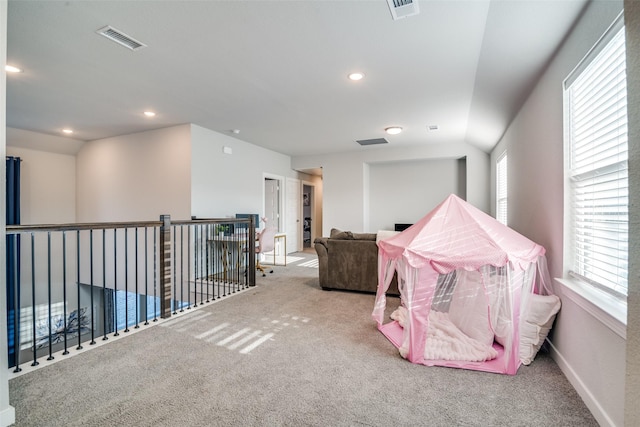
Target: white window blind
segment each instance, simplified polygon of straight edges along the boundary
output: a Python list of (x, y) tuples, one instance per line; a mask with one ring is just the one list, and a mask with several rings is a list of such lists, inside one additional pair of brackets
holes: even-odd
[(624, 26), (613, 26), (609, 37), (604, 37), (595, 49), (565, 82), (565, 94), (567, 103), (569, 148), (570, 152), (569, 178), (571, 255), (570, 275), (624, 298), (627, 294), (628, 264), (628, 197), (627, 100)]
[(507, 226), (507, 155), (506, 152), (497, 160), (496, 171), (496, 219)]

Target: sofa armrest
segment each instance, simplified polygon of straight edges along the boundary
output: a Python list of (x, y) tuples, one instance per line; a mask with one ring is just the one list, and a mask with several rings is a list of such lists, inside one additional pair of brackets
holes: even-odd
[(328, 239), (323, 237), (321, 238), (315, 238), (314, 243), (315, 249), (318, 257), (319, 269), (319, 283), (322, 288), (328, 287), (329, 276), (328, 269)]

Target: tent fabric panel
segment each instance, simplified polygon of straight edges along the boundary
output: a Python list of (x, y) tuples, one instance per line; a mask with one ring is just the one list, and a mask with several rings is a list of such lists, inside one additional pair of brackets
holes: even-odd
[(372, 315), (373, 321), (374, 319), (379, 326), (384, 322), (384, 313), (386, 306), (386, 293), (391, 283), (396, 267), (397, 261), (382, 257), (379, 253), (378, 260), (378, 285), (374, 308)]
[[(403, 344), (400, 351), (407, 350), (406, 358), (413, 363), (422, 363), (424, 360), (424, 351), (428, 325), (428, 317), (435, 289), (437, 283), (438, 273), (430, 268), (416, 269), (411, 266), (402, 260), (398, 260), (398, 279), (401, 298), (408, 313), (408, 328), (405, 328)], [(400, 285), (401, 281), (403, 286)]]
[(544, 248), (531, 241), (460, 198), (452, 194), (423, 218), (401, 233), (378, 242), (381, 251), (389, 258), (396, 259), (401, 257), (407, 260), (412, 267), (421, 268), (428, 264), (439, 273), (446, 273), (458, 268), (464, 268), (468, 270), (475, 270), (484, 265), (502, 266), (510, 263), (522, 269), (527, 264), (536, 260), (538, 256), (544, 254)]

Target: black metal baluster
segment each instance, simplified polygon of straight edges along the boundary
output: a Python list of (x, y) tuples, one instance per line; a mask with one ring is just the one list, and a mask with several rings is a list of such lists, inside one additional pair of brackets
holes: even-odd
[(78, 336), (78, 344), (76, 348), (77, 350), (81, 350), (83, 348), (81, 344), (80, 311), (81, 304), (80, 287), (80, 271), (81, 267), (80, 264), (81, 258), (80, 254), (81, 250), (80, 239), (80, 230), (76, 230), (77, 242), (77, 274), (76, 278), (77, 298), (77, 308), (78, 332), (77, 330)]
[(224, 250), (223, 255), (223, 270), (224, 272), (222, 284), (222, 297), (227, 296), (229, 287), (230, 273), (230, 260), (231, 242), (225, 239), (223, 247)]
[[(242, 249), (240, 245), (240, 240), (238, 235), (234, 233), (233, 238), (234, 241), (233, 246), (233, 275), (232, 280), (231, 293), (235, 293), (237, 289), (236, 289), (238, 281), (241, 252)], [(233, 224), (234, 231), (236, 230), (237, 224)]]
[(103, 309), (102, 307), (103, 315), (103, 341), (108, 340), (107, 333), (107, 307), (106, 302), (107, 298), (106, 283), (106, 229), (103, 228), (102, 233), (102, 254), (103, 290), (102, 298), (103, 304)]
[(229, 274), (229, 242), (225, 240), (224, 241), (225, 237), (221, 237), (223, 238), (221, 250), (222, 256), (221, 260), (222, 264), (222, 272), (223, 272), (221, 284), (222, 286), (222, 292), (221, 296), (225, 297), (227, 293), (227, 289), (228, 283), (227, 285)]
[[(212, 291), (213, 299), (214, 301), (216, 298), (216, 283), (219, 279), (218, 270), (219, 272), (218, 261), (218, 257), (216, 256), (217, 246), (214, 241), (216, 235), (212, 234), (212, 229), (215, 234), (215, 230), (216, 226), (211, 224), (206, 224), (206, 229), (207, 237), (205, 241), (211, 240), (211, 245), (207, 244), (207, 265), (211, 270), (211, 281), (210, 286)], [(207, 284), (209, 287), (209, 282)]]
[(20, 325), (20, 316), (21, 314), (20, 299), (21, 277), (20, 272), (20, 235), (14, 233), (13, 237), (16, 249), (15, 253), (14, 278), (15, 287), (14, 298), (14, 315), (13, 319), (14, 325), (14, 352), (16, 365), (13, 373), (21, 372), (23, 368), (20, 368), (20, 332), (21, 334)]
[(63, 260), (62, 264), (63, 270), (63, 313), (64, 335), (64, 350), (62, 354), (65, 355), (69, 354), (68, 347), (67, 335), (68, 331), (67, 318), (67, 265), (66, 261), (67, 257), (66, 244), (66, 231), (62, 231), (62, 238), (63, 252), (62, 256)]
[(193, 243), (194, 253), (194, 307), (198, 307), (197, 299), (198, 291), (197, 293), (198, 275), (198, 253), (197, 249), (198, 233), (198, 225), (195, 223), (193, 227), (194, 231), (194, 239)]
[[(237, 233), (235, 236), (236, 243), (235, 241), (235, 273), (234, 278), (233, 293), (237, 292), (237, 286), (239, 282), (242, 252), (243, 248), (242, 248), (240, 236)], [(233, 228), (236, 229), (237, 225), (236, 223)]]
[(177, 267), (176, 269), (177, 264), (176, 255), (176, 236), (177, 234), (175, 225), (172, 227), (173, 241), (172, 251), (173, 255), (172, 269), (173, 277), (173, 290), (172, 294), (173, 298), (173, 315), (177, 314), (177, 307), (178, 303), (177, 299), (176, 284), (177, 280), (176, 277), (177, 271), (176, 273)]
[(217, 297), (220, 298), (224, 293), (220, 289), (222, 283), (222, 288), (224, 291), (224, 280), (226, 272), (225, 273), (224, 256), (224, 243), (222, 240), (218, 246), (217, 246), (216, 250), (219, 252), (216, 258), (221, 276), (218, 277), (217, 285)]
[(211, 284), (214, 294), (215, 299), (220, 297), (220, 281), (221, 267), (222, 265), (220, 255), (220, 249), (223, 243), (218, 240), (216, 243), (216, 238), (220, 239), (219, 238), (219, 232), (216, 237), (217, 229), (217, 225), (213, 225), (214, 235), (210, 237), (213, 239), (212, 247), (210, 260), (213, 270), (213, 279)]
[(128, 314), (129, 316), (128, 307), (128, 228), (125, 228), (124, 245), (125, 243), (125, 327), (124, 331), (125, 333), (129, 332), (129, 328)]
[[(223, 279), (222, 288), (223, 286), (223, 292), (222, 296), (225, 297), (227, 294), (227, 290), (229, 278), (229, 254), (230, 250), (229, 241), (223, 240)], [(222, 238), (225, 239), (225, 237)]]
[(117, 295), (118, 289), (117, 283), (118, 281), (117, 262), (117, 228), (114, 228), (114, 336), (119, 336), (118, 325), (118, 299)]
[(206, 260), (206, 258), (204, 262), (202, 260), (202, 255), (206, 256), (205, 252), (203, 250), (203, 243), (202, 245), (204, 238), (203, 228), (202, 230), (203, 225), (201, 223), (200, 226), (200, 232), (201, 238), (199, 243), (200, 245), (200, 250), (201, 262), (200, 269), (201, 267), (200, 274), (200, 289), (201, 301), (201, 305), (204, 304), (203, 280), (204, 270), (203, 265)]
[(148, 228), (149, 227), (145, 226), (145, 247), (144, 251), (145, 263), (145, 315), (145, 321), (144, 325), (149, 325), (148, 316), (148, 304), (149, 300), (148, 289)]
[[(188, 299), (188, 309), (191, 309), (190, 289), (191, 275), (190, 276), (191, 268), (191, 230), (192, 226), (190, 224), (187, 228), (188, 235), (187, 248), (187, 260), (188, 258), (187, 266), (187, 279)], [(195, 292), (194, 295), (195, 297)]]
[(35, 245), (34, 234), (32, 231), (31, 236), (31, 263), (32, 285), (32, 326), (33, 334), (32, 338), (33, 350), (33, 362), (30, 366), (36, 366), (40, 363), (37, 360), (37, 354), (36, 326), (36, 302), (35, 269), (35, 252), (34, 247)]
[(222, 286), (222, 292), (221, 296), (224, 297), (226, 296), (226, 292), (228, 277), (228, 242), (224, 240), (226, 238), (223, 236), (221, 236), (221, 252), (222, 274), (222, 278), (221, 282)]
[(91, 324), (91, 338), (90, 345), (95, 345), (95, 330), (93, 326), (95, 324), (94, 317), (94, 267), (93, 244), (93, 229), (90, 229), (90, 302)]
[(47, 287), (48, 309), (48, 336), (49, 352), (47, 360), (53, 360), (54, 358), (52, 354), (53, 349), (52, 324), (52, 307), (51, 280), (51, 233), (50, 230), (47, 234)]
[(249, 277), (248, 271), (250, 267), (249, 256), (249, 251), (252, 250), (250, 243), (250, 233), (252, 233), (251, 224), (251, 220), (247, 226), (247, 234), (245, 238), (245, 243), (246, 249), (243, 253), (244, 270), (243, 275), (242, 281), (243, 285), (243, 289), (247, 287), (248, 279), (248, 275)]
[(138, 227), (135, 227), (135, 321), (136, 323), (134, 328), (139, 330), (139, 304), (140, 300), (139, 291), (139, 271), (138, 267), (139, 261), (139, 244), (138, 246), (139, 231)]
[[(235, 257), (236, 257), (235, 264), (235, 273), (234, 280), (233, 293), (237, 292), (240, 279), (241, 259), (242, 259), (243, 249), (241, 239), (239, 234), (235, 234), (235, 241), (236, 239), (235, 246), (236, 250)], [(234, 230), (237, 230), (238, 223), (234, 225)]]
[[(184, 244), (184, 226), (180, 224), (180, 312), (185, 312), (183, 307), (184, 303), (184, 297), (183, 293), (184, 289), (184, 279), (183, 260), (184, 254), (183, 250)], [(178, 248), (174, 248), (175, 251)]]
[(234, 235), (230, 235), (229, 239), (228, 252), (228, 258), (229, 256), (228, 265), (229, 269), (228, 280), (228, 284), (226, 293), (229, 295), (232, 293), (234, 279), (235, 277), (235, 259), (236, 251), (237, 247), (235, 246), (236, 242), (236, 239)]
[[(213, 277), (213, 273), (209, 271), (210, 267), (210, 253), (208, 241), (210, 238), (210, 225), (208, 224), (204, 226), (206, 230), (206, 238), (203, 239), (202, 243), (204, 247), (205, 258), (206, 260), (205, 268), (206, 272), (205, 271), (206, 283), (206, 295), (207, 297), (206, 302), (208, 303), (210, 302), (209, 295), (209, 290), (210, 288), (209, 283), (209, 279)], [(211, 286), (212, 290), (213, 295), (213, 286)]]
[[(154, 322), (158, 322), (157, 316), (158, 310), (159, 312), (160, 304), (159, 299), (157, 299), (157, 241), (157, 237), (159, 232), (159, 228), (157, 226), (154, 230), (154, 246), (153, 244), (154, 250), (154, 278), (153, 282), (154, 286)], [(156, 300), (158, 305), (156, 307)]]

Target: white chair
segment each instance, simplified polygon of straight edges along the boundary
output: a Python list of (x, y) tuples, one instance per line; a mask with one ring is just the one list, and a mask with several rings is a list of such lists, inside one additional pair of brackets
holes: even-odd
[[(276, 229), (272, 227), (266, 227), (258, 234), (257, 241), (256, 251), (257, 255), (256, 264), (256, 269), (261, 271), (263, 276), (266, 276), (265, 272), (265, 268), (261, 265), (259, 259), (261, 254), (274, 250), (275, 244), (274, 240)], [(273, 273), (273, 269), (270, 269), (269, 273)]]

